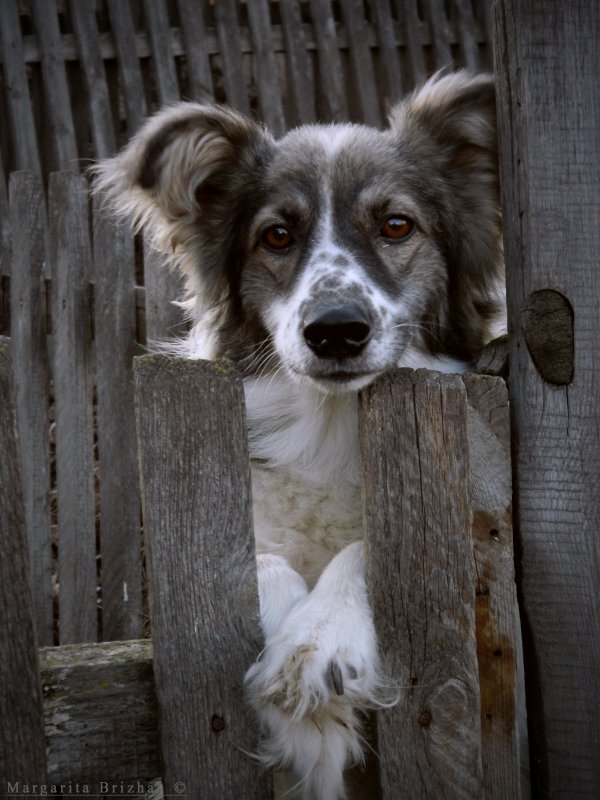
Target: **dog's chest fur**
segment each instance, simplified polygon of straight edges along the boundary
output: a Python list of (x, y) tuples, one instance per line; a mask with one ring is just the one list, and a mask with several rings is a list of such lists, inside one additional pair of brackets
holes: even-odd
[(312, 586), (324, 567), (339, 550), (362, 536), (361, 501), (359, 483), (360, 461), (357, 426), (357, 396), (351, 395), (326, 397), (307, 386), (294, 384), (284, 376), (250, 379), (245, 382), (251, 457), (255, 532), (257, 551), (281, 554)]

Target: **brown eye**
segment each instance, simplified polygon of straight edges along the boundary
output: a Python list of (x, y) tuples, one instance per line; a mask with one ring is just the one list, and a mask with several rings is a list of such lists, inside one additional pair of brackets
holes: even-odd
[(261, 238), (262, 242), (269, 248), (273, 250), (283, 250), (289, 247), (293, 242), (293, 238), (288, 229), (283, 226), (277, 225), (273, 225), (264, 231)]
[(408, 218), (400, 216), (390, 216), (384, 223), (380, 231), (381, 235), (388, 239), (399, 240), (406, 239), (412, 232), (414, 228), (414, 223)]

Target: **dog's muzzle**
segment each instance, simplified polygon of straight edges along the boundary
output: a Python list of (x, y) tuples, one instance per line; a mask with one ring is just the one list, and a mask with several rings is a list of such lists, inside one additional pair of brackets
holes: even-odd
[(320, 358), (333, 358), (340, 359), (358, 356), (366, 346), (371, 337), (371, 329), (368, 318), (360, 306), (351, 302), (345, 304), (321, 306), (317, 308), (308, 316), (303, 332), (304, 338), (309, 348)]

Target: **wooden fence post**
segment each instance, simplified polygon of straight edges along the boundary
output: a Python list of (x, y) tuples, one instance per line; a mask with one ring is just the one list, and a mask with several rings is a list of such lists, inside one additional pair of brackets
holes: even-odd
[[(2, 793), (10, 793), (10, 784), (46, 783), (45, 739), (33, 602), (16, 434), (16, 419), (11, 362), (7, 339), (0, 338), (0, 554), (0, 739), (0, 777)], [(22, 790), (16, 789), (11, 792), (18, 795)]]
[(250, 797), (259, 799), (271, 797), (270, 776), (241, 750), (252, 751), (256, 746), (256, 733), (251, 714), (245, 703), (242, 686), (244, 672), (257, 656), (261, 646), (255, 566), (248, 455), (242, 385), (233, 367), (225, 362), (198, 362), (146, 356), (135, 360), (136, 405), (155, 673), (165, 793), (170, 794), (184, 786), (188, 797)]
[(383, 799), (482, 800), (482, 759), (480, 733), (480, 700), (475, 634), (475, 586), (471, 528), (466, 391), (459, 376), (401, 369), (384, 377), (361, 394), (360, 435), (364, 469), (365, 528), (370, 593), (385, 665), (402, 687), (399, 705), (378, 714), (378, 742)]
[(495, 45), (509, 324), (512, 333), (509, 383), (512, 417), (516, 524), (524, 636), (533, 797), (569, 800), (600, 797), (600, 439), (600, 330), (598, 307), (600, 294), (598, 205), (600, 180), (600, 104), (597, 97), (600, 68), (600, 4), (586, 0), (543, 2), (539, 0), (497, 0), (495, 8)]

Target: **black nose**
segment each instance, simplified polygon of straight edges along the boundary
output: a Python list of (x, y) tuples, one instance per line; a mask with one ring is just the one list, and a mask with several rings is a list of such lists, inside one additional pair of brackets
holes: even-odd
[(328, 358), (345, 358), (359, 355), (369, 341), (371, 332), (367, 317), (362, 309), (355, 303), (344, 304), (318, 307), (309, 318), (303, 332), (306, 343), (319, 357)]

